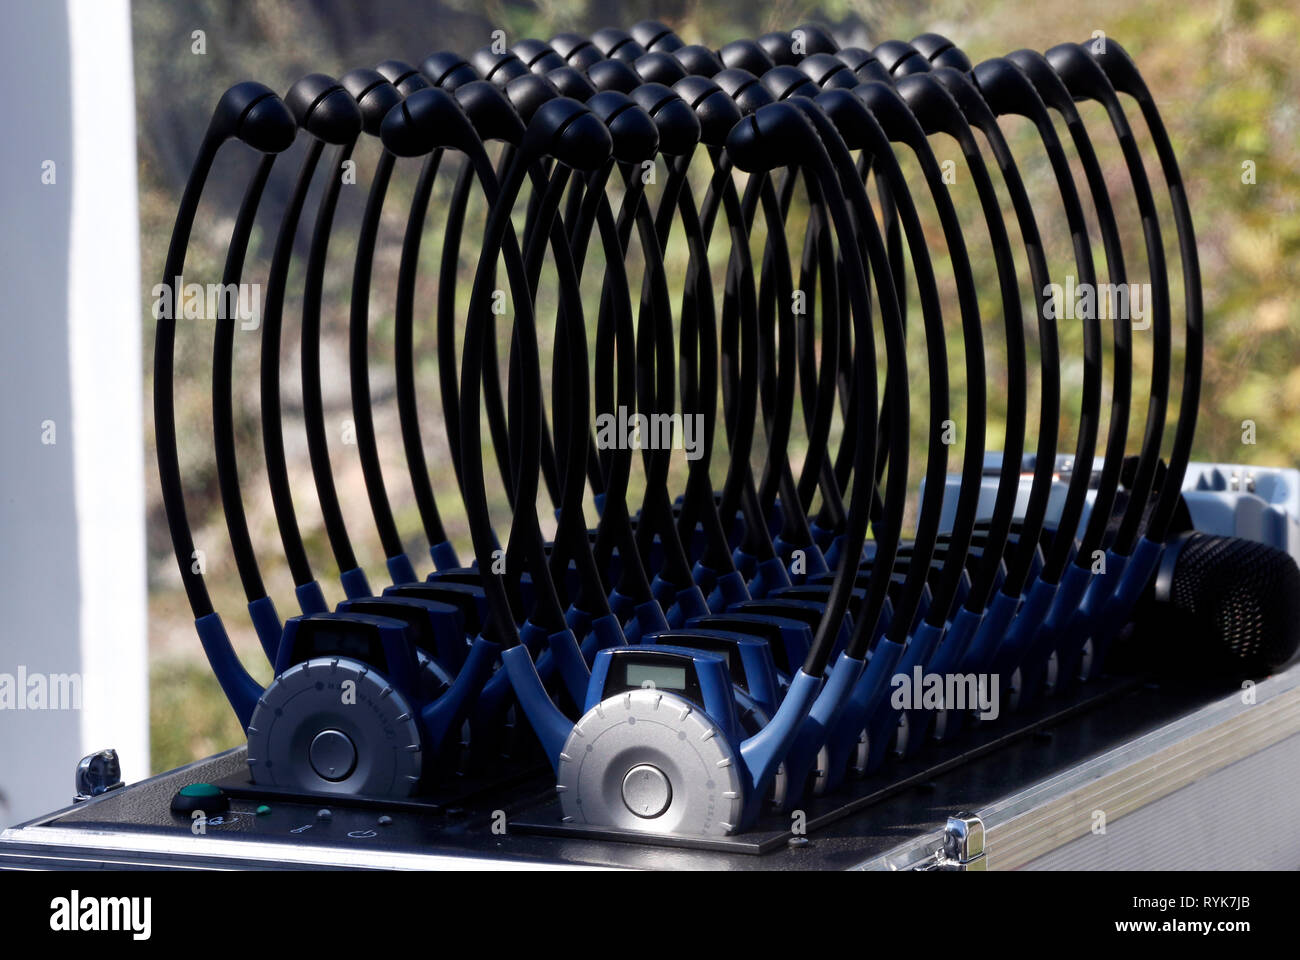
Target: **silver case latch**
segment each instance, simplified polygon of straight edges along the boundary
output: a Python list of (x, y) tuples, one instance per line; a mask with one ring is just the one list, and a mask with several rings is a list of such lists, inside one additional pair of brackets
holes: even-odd
[(76, 792), (73, 802), (82, 802), (123, 786), (118, 756), (116, 751), (110, 748), (83, 757), (78, 763), (76, 773)]
[(987, 871), (988, 865), (985, 843), (985, 829), (982, 820), (974, 814), (960, 813), (948, 818), (944, 830), (942, 848), (935, 852), (933, 860), (921, 869), (947, 871)]

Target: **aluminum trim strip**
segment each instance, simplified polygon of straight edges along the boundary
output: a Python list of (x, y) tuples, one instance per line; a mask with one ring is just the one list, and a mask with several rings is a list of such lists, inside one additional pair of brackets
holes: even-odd
[[(1108, 823), (1257, 752), (1300, 733), (1300, 669), (1300, 664), (1254, 685), (1255, 704), (1244, 703), (1241, 693), (1234, 693), (1118, 747), (976, 811), (985, 824), (989, 870), (1017, 869), (1048, 852), (1091, 832), (1093, 810), (1104, 809)], [(914, 868), (942, 848), (942, 829), (935, 829), (854, 867), (867, 870), (896, 870)]]
[(94, 850), (132, 855), (149, 854), (162, 856), (207, 857), (236, 861), (269, 861), (297, 865), (362, 869), (418, 870), (503, 870), (606, 869), (602, 867), (551, 862), (518, 861), (473, 855), (415, 854), (376, 850), (356, 850), (327, 846), (301, 847), (285, 843), (186, 836), (172, 837), (139, 832), (51, 827), (12, 827), (0, 834), (0, 843), (38, 843), (47, 851), (58, 849)]

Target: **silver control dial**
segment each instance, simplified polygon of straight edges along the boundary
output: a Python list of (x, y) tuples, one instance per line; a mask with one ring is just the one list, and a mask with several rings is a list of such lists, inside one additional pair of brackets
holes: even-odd
[(421, 738), (412, 708), (387, 680), (363, 663), (342, 657), (321, 657), (298, 663), (276, 678), (259, 699), (247, 731), (249, 768), (254, 782), (316, 792), (376, 796), (408, 796), (415, 790), (421, 775)]
[(566, 821), (635, 831), (695, 835), (722, 835), (732, 832), (740, 822), (744, 799), (743, 776), (731, 745), (707, 714), (680, 697), (654, 689), (637, 689), (606, 699), (584, 715), (575, 726), (561, 753), (556, 785)]

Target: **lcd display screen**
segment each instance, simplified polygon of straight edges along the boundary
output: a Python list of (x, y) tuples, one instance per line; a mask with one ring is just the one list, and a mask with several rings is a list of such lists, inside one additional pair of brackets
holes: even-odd
[(669, 666), (630, 662), (626, 666), (626, 682), (629, 687), (664, 689), (676, 691), (684, 691), (687, 684), (686, 668), (682, 666)]

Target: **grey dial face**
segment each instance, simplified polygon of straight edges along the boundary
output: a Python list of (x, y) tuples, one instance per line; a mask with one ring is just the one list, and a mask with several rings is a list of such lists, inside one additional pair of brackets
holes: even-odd
[(315, 792), (375, 796), (409, 796), (418, 784), (421, 771), (421, 746), (419, 730), (410, 705), (384, 678), (360, 662), (338, 657), (321, 657), (298, 663), (276, 678), (260, 698), (248, 728), (248, 762), (253, 782)]
[(626, 691), (601, 702), (577, 722), (560, 757), (557, 785), (563, 815), (567, 821), (635, 831), (703, 836), (728, 834), (739, 825), (744, 802), (743, 781), (734, 749), (710, 718), (686, 700), (656, 689)]

